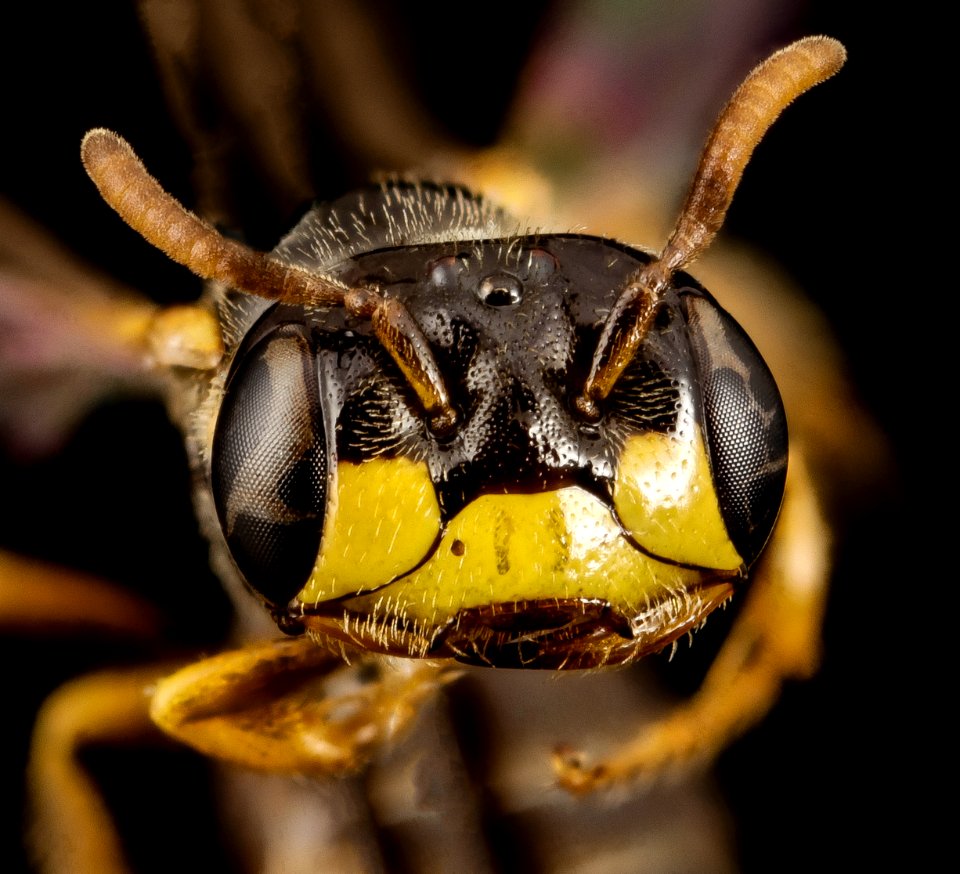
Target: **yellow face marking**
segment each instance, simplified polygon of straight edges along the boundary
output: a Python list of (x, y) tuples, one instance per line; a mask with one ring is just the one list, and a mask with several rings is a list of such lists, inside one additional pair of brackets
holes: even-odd
[(336, 485), (327, 509), (320, 553), (310, 578), (298, 598), (308, 604), (378, 587), (408, 571), (423, 559), (435, 544), (440, 531), (440, 510), (426, 464), (405, 458), (371, 460), (361, 464), (339, 463), (336, 473)]
[(627, 612), (638, 612), (667, 593), (692, 588), (700, 583), (703, 573), (662, 563), (641, 553), (627, 541), (612, 514), (596, 497), (575, 486), (544, 493), (509, 495), (483, 495), (467, 506), (449, 523), (438, 548), (422, 566), (373, 596), (389, 614), (435, 624), (463, 609), (527, 600), (574, 599), (602, 599)]
[(622, 452), (614, 488), (614, 504), (622, 524), (644, 548), (661, 557), (688, 564), (723, 570), (736, 570), (744, 562), (730, 541), (713, 487), (710, 468), (703, 442), (697, 429), (692, 439), (682, 439), (654, 432), (634, 435), (628, 438)]

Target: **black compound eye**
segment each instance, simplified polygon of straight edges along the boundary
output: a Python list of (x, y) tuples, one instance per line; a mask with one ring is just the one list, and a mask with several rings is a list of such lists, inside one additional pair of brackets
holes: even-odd
[(217, 423), (212, 452), (212, 488), (220, 523), (235, 562), (249, 585), (272, 606), (284, 606), (300, 591), (315, 564), (321, 537), (326, 501), (327, 463), (326, 443), (314, 358), (306, 328), (297, 324), (282, 324), (244, 352), (229, 381)]
[(720, 508), (732, 542), (749, 566), (762, 550), (775, 524), (783, 495), (786, 474), (788, 445), (786, 419), (781, 398), (771, 373), (751, 340), (733, 319), (709, 299), (698, 295), (683, 295), (684, 310), (688, 323), (691, 348), (698, 373), (704, 409), (704, 426)]

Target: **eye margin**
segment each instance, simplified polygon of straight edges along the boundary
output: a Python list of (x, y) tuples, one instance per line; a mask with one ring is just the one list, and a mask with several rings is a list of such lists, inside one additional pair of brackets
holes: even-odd
[(773, 375), (754, 343), (740, 325), (704, 290), (684, 287), (679, 293), (681, 308), (686, 323), (690, 350), (697, 373), (701, 397), (703, 427), (721, 512), (731, 540), (748, 567), (759, 557), (774, 527), (782, 501), (787, 471), (788, 433), (785, 409)]

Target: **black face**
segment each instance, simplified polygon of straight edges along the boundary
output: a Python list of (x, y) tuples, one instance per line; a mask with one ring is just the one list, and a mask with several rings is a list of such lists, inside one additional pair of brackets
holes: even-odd
[[(373, 287), (402, 302), (421, 330), (449, 388), (459, 421), (451, 433), (435, 435), (410, 384), (365, 319), (351, 318), (340, 309), (308, 312), (290, 305), (274, 305), (260, 317), (236, 351), (216, 431), (212, 463), (213, 490), (227, 543), (247, 583), (271, 606), (282, 608), (297, 595), (311, 571), (320, 548), (331, 474), (339, 463), (403, 457), (426, 463), (444, 525), (480, 494), (537, 494), (575, 484), (613, 509), (622, 447), (632, 435), (655, 432), (684, 441), (691, 426), (701, 431), (724, 526), (745, 568), (756, 559), (772, 530), (781, 500), (786, 470), (786, 425), (779, 394), (767, 367), (743, 331), (690, 276), (678, 273), (640, 350), (603, 403), (599, 421), (586, 421), (575, 412), (574, 400), (583, 387), (605, 317), (627, 279), (650, 256), (608, 240), (576, 235), (543, 235), (484, 241), (431, 242), (354, 252), (323, 269), (351, 287)], [(308, 246), (294, 234), (285, 249), (303, 252)]]

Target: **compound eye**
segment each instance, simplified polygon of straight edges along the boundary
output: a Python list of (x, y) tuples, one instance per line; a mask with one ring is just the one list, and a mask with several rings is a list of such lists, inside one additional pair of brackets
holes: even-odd
[(733, 544), (749, 566), (760, 554), (775, 524), (783, 495), (787, 464), (788, 441), (785, 413), (780, 395), (771, 373), (751, 340), (733, 319), (709, 299), (695, 294), (685, 294), (682, 299), (689, 330), (691, 349), (698, 373), (704, 412), (704, 430), (722, 516)]
[(212, 457), (212, 488), (220, 523), (232, 556), (247, 583), (271, 606), (286, 606), (307, 580), (318, 554), (326, 504), (327, 452), (314, 355), (306, 328), (297, 324), (282, 324), (245, 351), (229, 380), (216, 427)]

